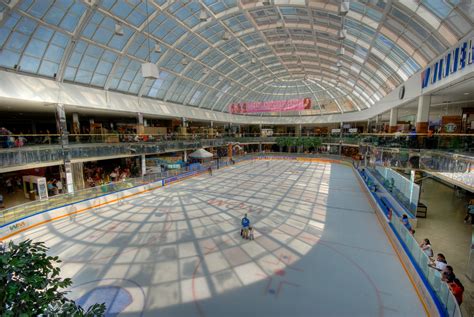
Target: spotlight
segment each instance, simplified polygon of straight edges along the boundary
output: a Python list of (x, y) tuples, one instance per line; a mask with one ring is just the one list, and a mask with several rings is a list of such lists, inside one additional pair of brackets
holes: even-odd
[(202, 22), (206, 22), (208, 18), (207, 12), (205, 10), (201, 5), (201, 8), (199, 16), (199, 20)]
[(343, 29), (339, 30), (337, 34), (339, 40), (342, 40), (346, 38), (347, 34), (347, 31), (344, 27)]
[(160, 53), (162, 52), (161, 47), (159, 43), (156, 43), (154, 48), (154, 52), (156, 53)]
[(350, 1), (342, 1), (339, 8), (339, 15), (341, 16), (345, 16), (348, 12), (350, 8)]
[(143, 63), (141, 66), (141, 68), (142, 76), (147, 79), (158, 79), (159, 77), (159, 71), (157, 65), (152, 63)]
[(115, 35), (119, 36), (123, 36), (124, 34), (123, 28), (121, 24), (117, 23), (115, 25)]

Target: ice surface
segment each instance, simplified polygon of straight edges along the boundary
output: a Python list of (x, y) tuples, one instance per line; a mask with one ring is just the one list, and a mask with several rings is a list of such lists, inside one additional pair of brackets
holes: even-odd
[[(75, 218), (56, 221), (18, 235), (16, 239), (32, 238), (46, 242), (52, 253), (62, 258), (62, 274), (74, 280), (70, 295), (74, 299), (99, 292), (104, 297), (104, 290), (111, 289), (109, 301), (114, 309), (120, 307), (123, 315), (132, 316), (262, 316), (421, 316), (425, 314), (422, 305), (350, 168), (335, 164), (282, 161), (244, 163), (216, 171), (213, 176), (204, 175), (187, 180), (113, 204), (79, 214)], [(240, 220), (244, 213), (248, 214), (255, 231), (255, 241), (240, 239)], [(113, 303), (118, 288), (124, 298), (131, 296), (132, 302)]]

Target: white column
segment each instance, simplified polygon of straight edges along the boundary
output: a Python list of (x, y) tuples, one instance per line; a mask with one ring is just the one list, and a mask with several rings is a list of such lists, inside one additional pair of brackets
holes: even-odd
[(144, 176), (146, 173), (146, 157), (143, 153), (141, 156), (141, 176)]
[(141, 113), (137, 113), (137, 134), (144, 134), (144, 121), (143, 114)]
[(79, 117), (78, 113), (73, 113), (72, 116), (73, 122), (72, 129), (72, 133), (75, 134), (80, 134), (80, 126)]
[(299, 124), (297, 126), (296, 124), (295, 133), (296, 131), (296, 136), (299, 136), (297, 137), (301, 136), (302, 130), (302, 126), (303, 125)]
[(429, 95), (424, 95), (419, 97), (416, 121), (416, 131), (419, 133), (428, 133), (429, 115), (430, 99), (431, 99)]
[(71, 162), (71, 157), (69, 147), (68, 130), (67, 132), (66, 116), (64, 106), (63, 104), (56, 104), (56, 117), (57, 131), (60, 136), (60, 142), (63, 154), (63, 163), (64, 177), (67, 193), (74, 194), (74, 183)]
[(393, 133), (396, 132), (397, 128), (398, 118), (398, 108), (392, 108), (390, 111), (389, 131), (389, 133)]

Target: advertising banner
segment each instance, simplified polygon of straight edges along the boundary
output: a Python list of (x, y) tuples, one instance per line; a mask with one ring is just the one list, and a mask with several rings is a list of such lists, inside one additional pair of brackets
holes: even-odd
[(280, 100), (269, 101), (259, 102), (251, 102), (233, 103), (228, 106), (229, 113), (236, 114), (249, 113), (272, 112), (299, 111), (311, 109), (311, 98), (302, 98), (304, 99)]

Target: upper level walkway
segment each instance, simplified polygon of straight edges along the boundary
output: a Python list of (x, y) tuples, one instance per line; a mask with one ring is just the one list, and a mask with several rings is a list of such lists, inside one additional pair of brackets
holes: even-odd
[(389, 134), (323, 135), (309, 135), (297, 136), (286, 134), (266, 137), (254, 134), (212, 135), (201, 135), (191, 134), (183, 136), (175, 135), (134, 135), (130, 134), (68, 135), (66, 145), (60, 145), (60, 135), (0, 135), (1, 146), (0, 151), (0, 173), (23, 169), (63, 164), (65, 152), (69, 152), (72, 162), (78, 162), (141, 155), (148, 155), (223, 146), (230, 144), (277, 144), (280, 150), (304, 152), (315, 152), (323, 150), (337, 149), (337, 154), (341, 153), (339, 146), (359, 147), (359, 152), (372, 164), (404, 169), (418, 169), (429, 172), (436, 177), (441, 178), (467, 190), (474, 191), (474, 159), (471, 153), (474, 149), (474, 135), (470, 134), (416, 134)]

